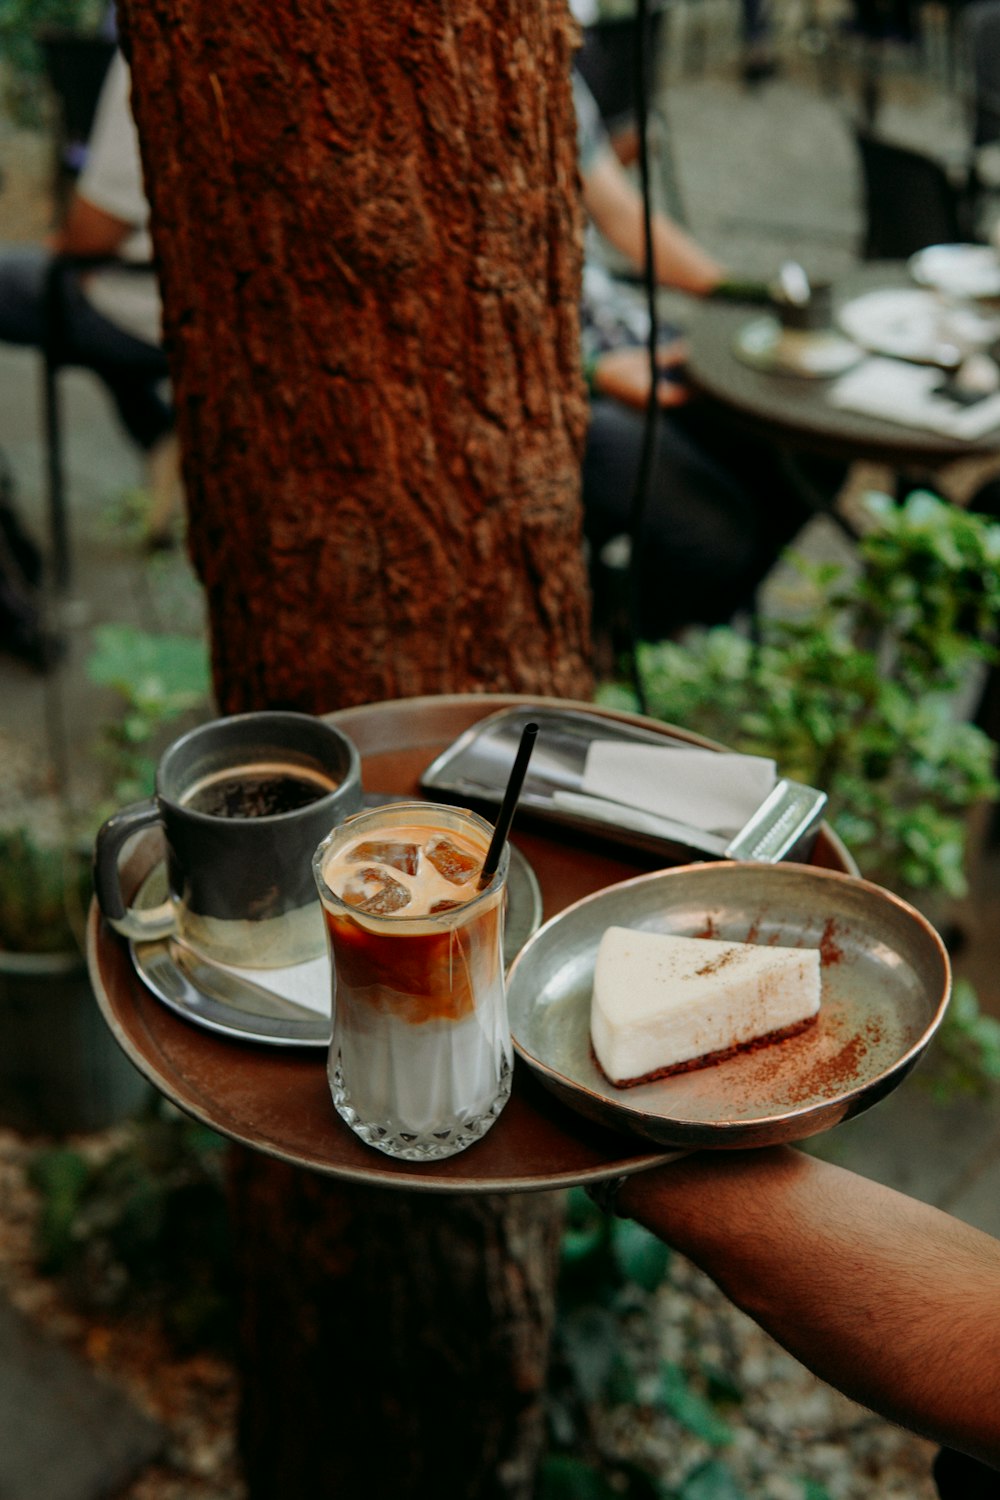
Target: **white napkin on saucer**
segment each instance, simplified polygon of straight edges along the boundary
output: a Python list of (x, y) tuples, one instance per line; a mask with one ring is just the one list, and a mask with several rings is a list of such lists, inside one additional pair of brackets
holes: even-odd
[(247, 979), (287, 999), (298, 1003), (320, 1015), (329, 1015), (331, 1001), (331, 985), (330, 962), (325, 954), (318, 958), (292, 966), (276, 969), (258, 969), (230, 968), (234, 975)]
[(588, 749), (582, 780), (582, 793), (673, 821), (688, 828), (728, 836), (738, 833), (772, 790), (777, 780), (775, 761), (769, 758), (693, 748), (662, 747), (594, 740)]
[(871, 357), (836, 380), (829, 390), (829, 401), (836, 407), (969, 440), (975, 439), (1000, 426), (1000, 392), (986, 396), (973, 405), (963, 406), (934, 391), (943, 379), (942, 370), (884, 357)]

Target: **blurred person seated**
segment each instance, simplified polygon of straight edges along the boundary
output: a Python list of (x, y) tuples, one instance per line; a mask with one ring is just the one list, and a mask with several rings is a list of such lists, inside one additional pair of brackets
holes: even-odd
[[(746, 433), (720, 405), (691, 393), (682, 378), (685, 348), (680, 328), (660, 327), (658, 399), (661, 411), (649, 492), (640, 535), (630, 540), (638, 551), (639, 627), (644, 640), (675, 636), (684, 626), (726, 623), (739, 612), (753, 608), (759, 584), (812, 513), (776, 449)], [(581, 341), (592, 408), (583, 466), (584, 527), (593, 558), (595, 595), (601, 596), (600, 556), (611, 541), (629, 532), (633, 494), (640, 464), (649, 391), (648, 314), (630, 289), (610, 275), (600, 258), (594, 230), (640, 270), (645, 260), (643, 201), (612, 150), (587, 84), (574, 73), (583, 197), (589, 220), (583, 279)], [(676, 224), (657, 212), (652, 223), (655, 282), (699, 297), (719, 292), (726, 280), (726, 269)], [(809, 480), (831, 505), (847, 471), (842, 464), (811, 464)]]
[[(44, 349), (56, 323), (59, 361), (93, 371), (105, 384), (127, 433), (146, 456), (149, 487), (153, 495), (150, 541), (168, 541), (172, 516), (179, 497), (179, 475), (173, 410), (164, 393), (168, 366), (161, 346), (160, 301), (153, 267), (138, 137), (130, 110), (130, 75), (120, 51), (112, 60), (100, 97), (85, 162), (62, 224), (46, 246), (7, 247), (0, 251), (0, 340)], [(54, 284), (49, 278), (59, 257), (70, 257)], [(74, 259), (95, 261), (95, 265), (73, 264)]]

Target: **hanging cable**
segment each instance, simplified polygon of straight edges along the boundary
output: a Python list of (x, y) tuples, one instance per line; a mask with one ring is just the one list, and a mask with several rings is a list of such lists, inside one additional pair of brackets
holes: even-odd
[(648, 139), (649, 77), (653, 53), (649, 6), (648, 0), (636, 0), (633, 60), (635, 101), (643, 216), (644, 259), (643, 280), (648, 316), (649, 395), (646, 402), (641, 450), (629, 512), (630, 551), (627, 579), (629, 644), (629, 669), (640, 712), (647, 712), (647, 702), (639, 660), (640, 624), (640, 538), (651, 487), (658, 433), (657, 358), (658, 335)]

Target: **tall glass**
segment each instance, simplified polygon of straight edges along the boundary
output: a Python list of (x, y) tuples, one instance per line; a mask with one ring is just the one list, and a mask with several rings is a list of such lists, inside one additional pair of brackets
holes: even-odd
[(451, 1156), (479, 1140), (496, 1120), (510, 1093), (513, 1059), (506, 1005), (503, 956), (504, 901), (510, 849), (505, 847), (495, 874), (483, 891), (475, 889), (492, 833), (491, 825), (472, 812), (445, 805), (418, 802), (390, 804), (355, 815), (336, 828), (315, 852), (313, 869), (325, 915), (333, 975), (332, 1036), (327, 1070), (336, 1111), (364, 1142), (396, 1158), (426, 1160)]

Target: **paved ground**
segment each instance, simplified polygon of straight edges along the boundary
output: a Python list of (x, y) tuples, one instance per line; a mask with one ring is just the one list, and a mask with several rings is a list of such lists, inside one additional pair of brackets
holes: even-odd
[[(828, 57), (789, 43), (788, 67), (776, 81), (749, 94), (735, 85), (732, 58), (733, 16), (707, 0), (701, 13), (717, 17), (708, 33), (706, 72), (693, 76), (680, 63), (698, 52), (697, 8), (688, 6), (668, 67), (665, 105), (682, 199), (692, 229), (734, 267), (753, 275), (768, 274), (788, 254), (798, 257), (816, 278), (835, 275), (853, 262), (860, 229), (858, 180), (850, 132), (852, 93), (824, 90)], [(85, 748), (95, 743), (109, 702), (86, 678), (85, 660), (98, 623), (121, 620), (179, 628), (196, 628), (200, 605), (181, 558), (148, 558), (122, 498), (143, 478), (136, 456), (122, 439), (100, 391), (87, 377), (75, 375), (65, 380), (75, 576), (70, 594), (57, 611), (71, 642), (64, 666), (44, 679), (0, 656), (0, 736), (51, 767), (69, 763), (75, 797), (88, 796)], [(934, 1103), (917, 1075), (889, 1101), (825, 1139), (823, 1151), (866, 1174), (893, 1183), (1000, 1235), (1000, 1115), (996, 1098)], [(85, 1442), (93, 1417), (86, 1403), (101, 1399), (88, 1368), (59, 1359), (59, 1372), (46, 1363), (52, 1356), (19, 1327), (16, 1337), (0, 1337), (0, 1389), (37, 1379), (77, 1382), (74, 1398), (56, 1409), (52, 1402), (26, 1401), (23, 1424), (0, 1444), (0, 1494), (22, 1500), (53, 1500), (58, 1493), (84, 1500), (107, 1492), (108, 1475), (80, 1466), (76, 1491), (58, 1489), (56, 1474), (64, 1446)], [(40, 534), (44, 533), (39, 435), (38, 364), (32, 354), (0, 349), (0, 445), (16, 471), (21, 508)], [(900, 67), (883, 121), (900, 137), (943, 150), (959, 147), (962, 136), (961, 112), (938, 88), (917, 84)], [(1000, 1015), (998, 989), (997, 859), (982, 859), (964, 917), (970, 940), (960, 968), (982, 980), (984, 1003)], [(119, 1427), (123, 1445), (113, 1462), (126, 1462), (157, 1436), (120, 1412), (103, 1428)], [(20, 202), (0, 200), (0, 225), (5, 208), (11, 216), (8, 237), (24, 237)], [(838, 533), (819, 524), (810, 545), (825, 551), (838, 547)]]

